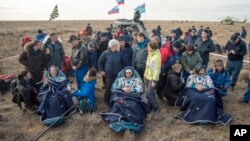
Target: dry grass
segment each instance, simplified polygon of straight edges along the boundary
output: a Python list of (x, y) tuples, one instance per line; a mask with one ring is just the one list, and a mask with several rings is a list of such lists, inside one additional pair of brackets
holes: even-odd
[[(159, 118), (155, 121), (147, 121), (144, 129), (139, 135), (135, 137), (128, 133), (122, 134), (116, 134), (108, 129), (107, 123), (102, 122), (99, 115), (100, 111), (106, 110), (103, 100), (103, 95), (104, 91), (101, 89), (102, 83), (99, 78), (97, 85), (96, 96), (97, 96), (98, 110), (91, 115), (86, 116), (74, 115), (65, 122), (62, 126), (50, 129), (41, 139), (41, 141), (76, 141), (83, 140), (106, 141), (125, 141), (129, 140), (150, 141), (222, 141), (229, 140), (229, 126), (217, 125), (188, 125), (179, 120), (173, 118), (179, 111), (178, 109), (168, 106), (164, 103), (160, 103), (161, 111)], [(11, 101), (11, 94), (3, 96), (0, 96), (0, 140), (7, 141), (25, 141), (33, 139), (45, 126), (42, 126), (38, 116), (34, 115), (23, 114)], [(16, 55), (18, 51), (19, 38), (23, 35), (27, 34), (33, 36), (38, 28), (42, 29), (46, 32), (50, 32), (54, 31), (59, 32), (58, 23), (55, 21), (51, 23), (45, 22), (0, 22), (0, 57), (3, 58), (10, 56)], [(218, 43), (224, 45), (232, 33), (238, 31), (242, 25), (238, 24), (233, 26), (222, 25), (218, 23), (184, 22), (182, 23), (176, 22), (152, 21), (144, 23), (149, 30), (161, 24), (164, 34), (169, 33), (172, 28), (179, 26), (183, 29), (187, 29), (194, 24), (197, 28), (200, 25), (209, 26), (214, 31), (214, 35), (213, 39)], [(249, 71), (244, 69), (242, 72), (242, 83), (239, 83), (234, 93), (230, 92), (228, 96), (224, 98), (225, 112), (235, 116), (231, 124), (250, 124), (250, 104), (241, 104), (237, 102), (242, 96), (245, 90), (245, 84), (244, 79)], [(79, 30), (84, 28), (87, 22), (91, 23), (95, 30), (103, 30), (110, 25), (111, 21), (63, 21), (62, 23), (64, 47), (67, 54), (70, 54), (70, 45), (66, 42), (68, 37), (72, 34), (76, 34)], [(17, 73), (21, 71), (22, 66), (17, 63), (17, 58), (3, 63), (3, 68), (5, 74)], [(250, 31), (250, 26), (244, 26), (248, 28), (247, 30)]]

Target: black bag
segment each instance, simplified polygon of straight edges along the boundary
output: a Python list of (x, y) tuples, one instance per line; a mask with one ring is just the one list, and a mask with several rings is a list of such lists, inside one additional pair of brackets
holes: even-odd
[(10, 91), (13, 97), (12, 98), (12, 102), (18, 105), (22, 111), (22, 106), (21, 102), (24, 102), (24, 98), (23, 94), (20, 90), (16, 89), (17, 83), (17, 79), (19, 78), (17, 78), (13, 79), (10, 83)]

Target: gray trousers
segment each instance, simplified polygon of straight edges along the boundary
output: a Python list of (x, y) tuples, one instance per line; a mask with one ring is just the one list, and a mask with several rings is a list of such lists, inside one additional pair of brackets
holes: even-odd
[(227, 64), (226, 68), (229, 73), (229, 74), (231, 78), (231, 85), (234, 86), (235, 86), (239, 76), (240, 72), (242, 68), (243, 62), (243, 60), (233, 61), (227, 60)]
[[(145, 86), (146, 92), (146, 96), (148, 100), (148, 102), (151, 112), (155, 112), (158, 111), (159, 107), (155, 94), (155, 86), (153, 89), (152, 84), (153, 81), (152, 81), (145, 79)], [(157, 82), (156, 83), (157, 85)]]

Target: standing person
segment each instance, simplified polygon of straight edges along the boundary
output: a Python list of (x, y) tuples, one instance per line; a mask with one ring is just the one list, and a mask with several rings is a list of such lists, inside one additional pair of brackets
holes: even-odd
[(212, 29), (211, 31), (210, 27), (206, 27), (206, 29), (208, 32), (209, 39), (210, 38), (212, 38), (213, 34)]
[(98, 68), (97, 65), (97, 60), (98, 62), (97, 57), (97, 52), (96, 48), (95, 44), (96, 46), (95, 42), (90, 42), (88, 45), (87, 50), (88, 48), (88, 58), (89, 56), (88, 60), (89, 58), (88, 63), (88, 67), (91, 68), (97, 69)]
[(141, 16), (141, 14), (139, 10), (135, 11), (133, 19), (133, 21), (139, 23), (145, 30), (145, 27), (143, 21), (140, 20)]
[(184, 52), (181, 58), (180, 64), (181, 63), (183, 67), (183, 77), (186, 83), (188, 77), (190, 76), (188, 75), (194, 75), (195, 73), (195, 71), (196, 67), (201, 65), (202, 63), (202, 59), (198, 52), (197, 53), (192, 45), (190, 45), (186, 47), (186, 52)]
[(181, 43), (178, 41), (173, 42), (175, 43), (169, 42), (168, 42), (164, 45), (163, 46), (160, 51), (161, 57), (161, 68), (160, 77), (156, 88), (157, 94), (160, 100), (163, 100), (163, 95), (162, 93), (164, 88), (166, 84), (167, 73), (171, 66), (177, 62), (179, 51), (181, 47)]
[(87, 36), (91, 36), (93, 31), (92, 26), (91, 28), (90, 23), (88, 23), (85, 29), (86, 30), (86, 34)]
[(232, 35), (230, 41), (228, 41), (225, 47), (226, 51), (228, 57), (227, 64), (226, 68), (229, 73), (230, 76), (232, 80), (231, 81), (231, 90), (233, 91), (235, 86), (238, 79), (238, 77), (242, 68), (243, 62), (243, 58), (246, 54), (247, 53), (246, 44), (240, 37), (237, 33), (236, 33)]
[(168, 38), (167, 42), (173, 42), (179, 39), (176, 33), (176, 30), (171, 30), (171, 35), (169, 39)]
[(146, 63), (145, 76), (145, 80), (146, 96), (148, 100), (151, 111), (153, 116), (154, 116), (159, 109), (157, 100), (156, 99), (154, 90), (156, 87), (158, 79), (159, 81), (159, 77), (161, 66), (161, 57), (160, 52), (158, 48), (158, 45), (152, 42), (150, 42), (147, 47), (148, 53), (147, 61)]
[(161, 38), (161, 30), (162, 30), (160, 25), (158, 25), (156, 29), (159, 37)]
[(207, 67), (209, 60), (209, 53), (215, 51), (215, 49), (214, 44), (212, 39), (210, 39), (209, 35), (209, 31), (207, 30), (203, 30), (202, 33), (202, 37), (198, 38), (195, 43), (195, 45), (197, 48), (197, 50), (202, 58), (203, 62), (202, 64), (206, 67)]
[(23, 52), (24, 48), (24, 46), (28, 43), (32, 41), (31, 37), (30, 37), (26, 35), (20, 38), (20, 40), (19, 54), (21, 54)]
[(116, 78), (118, 73), (122, 70), (123, 66), (122, 67), (123, 61), (122, 63), (121, 53), (118, 51), (119, 47), (119, 42), (115, 39), (113, 39), (109, 41), (109, 46), (108, 50), (104, 51), (100, 57), (98, 63), (99, 69), (102, 75), (105, 76), (105, 81), (106, 79), (105, 85), (106, 83), (106, 88), (104, 96), (104, 100), (108, 107), (109, 105), (110, 107), (111, 89), (112, 85)]
[(99, 43), (98, 58), (99, 60), (99, 58), (103, 52), (107, 50), (108, 46), (109, 40), (106, 33), (104, 32), (100, 34), (101, 39), (100, 39)]
[(81, 30), (78, 35), (78, 39), (82, 42), (83, 45), (87, 47), (88, 45), (91, 41), (91, 36), (88, 36), (86, 30)]
[(156, 42), (154, 43), (158, 44), (159, 50), (162, 46), (161, 40), (158, 36), (154, 36), (152, 39), (152, 42)]
[(178, 27), (175, 29), (177, 38), (180, 38), (182, 36), (183, 32), (180, 27)]
[(157, 30), (156, 29), (152, 29), (150, 35), (151, 39), (152, 38), (156, 36), (158, 36)]
[(198, 37), (201, 37), (203, 29), (203, 26), (201, 24), (200, 28), (197, 33)]
[(241, 38), (246, 39), (247, 33), (247, 32), (244, 26), (242, 26), (242, 29), (240, 33)]
[(83, 79), (86, 74), (88, 70), (88, 58), (87, 49), (77, 37), (78, 36), (72, 35), (71, 35), (68, 41), (72, 46), (72, 51), (70, 60), (72, 68), (75, 72), (76, 76), (76, 80), (78, 89), (79, 89), (81, 84), (83, 81)]
[(118, 38), (120, 51), (121, 52), (121, 56), (123, 64), (122, 65), (123, 67), (132, 66), (133, 52), (133, 50), (127, 42), (126, 44), (126, 40), (122, 37), (120, 37)]
[(44, 52), (47, 48), (48, 49), (50, 50), (50, 54), (51, 58), (47, 65), (47, 69), (48, 68), (53, 65), (59, 68), (60, 70), (65, 63), (66, 65), (65, 58), (65, 54), (64, 49), (62, 43), (61, 44), (58, 40), (58, 37), (56, 33), (51, 33), (49, 36), (49, 37), (48, 41), (44, 44), (43, 49)]
[(188, 29), (189, 33), (191, 33), (192, 29), (193, 30), (197, 31), (194, 25), (190, 28), (189, 27), (189, 31)]
[(118, 40), (120, 36), (121, 37), (125, 39), (125, 43), (128, 44), (129, 44), (129, 43), (131, 39), (129, 34), (127, 30), (128, 29), (124, 29), (123, 31), (118, 38)]
[[(100, 57), (103, 52), (107, 50), (109, 41), (109, 38), (108, 38), (106, 33), (104, 32), (99, 36), (101, 36), (101, 40), (99, 42), (99, 48), (97, 54), (97, 59), (98, 61)], [(103, 84), (102, 88), (105, 89), (106, 87), (105, 83), (106, 83), (105, 77), (106, 76), (102, 75)], [(99, 65), (98, 68), (99, 70)]]
[(193, 30), (191, 31), (191, 35), (190, 35), (186, 38), (185, 43), (187, 45), (194, 45), (196, 41), (198, 38), (197, 34), (196, 36), (196, 32), (197, 31)]
[(50, 56), (50, 51), (48, 48), (44, 53), (41, 49), (42, 45), (42, 42), (38, 40), (34, 40), (34, 41), (27, 43), (24, 48), (24, 52), (21, 53), (19, 57), (19, 62), (23, 65), (25, 66), (26, 70), (28, 70), (31, 74), (34, 81), (36, 83), (41, 81), (43, 76), (43, 72), (46, 68), (47, 64), (47, 62), (49, 62), (51, 57)]
[(141, 32), (137, 34), (137, 39), (138, 43), (134, 53), (135, 54), (135, 58), (133, 66), (135, 67), (135, 69), (139, 74), (142, 79), (144, 78), (144, 74), (146, 66), (146, 62), (148, 54), (147, 48), (148, 40), (145, 35), (145, 34)]
[[(131, 43), (131, 47), (133, 51), (132, 65), (133, 67), (135, 63), (134, 64), (136, 55), (135, 54), (137, 53), (135, 53), (138, 46), (137, 36), (137, 32), (133, 32), (132, 34), (133, 38), (131, 39), (133, 39)], [(143, 78), (142, 77), (142, 79), (143, 79)]]
[(45, 38), (46, 36), (45, 32), (44, 34), (43, 31), (40, 29), (38, 29), (36, 37), (36, 39), (42, 42)]

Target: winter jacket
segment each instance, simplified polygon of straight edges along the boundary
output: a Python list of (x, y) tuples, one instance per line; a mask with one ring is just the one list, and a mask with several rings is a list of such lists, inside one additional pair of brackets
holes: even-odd
[(19, 76), (18, 76), (16, 85), (16, 89), (19, 91), (21, 91), (25, 88), (36, 88), (33, 86), (35, 86), (34, 82), (31, 80), (27, 81), (22, 78)]
[(109, 40), (105, 40), (107, 41), (99, 41), (99, 45), (98, 54), (98, 59), (100, 57), (103, 52), (107, 50), (108, 46)]
[(43, 75), (43, 71), (46, 69), (47, 63), (48, 62), (50, 61), (50, 55), (45, 54), (42, 50), (40, 50), (34, 51), (33, 46), (32, 48), (31, 44), (27, 44), (24, 49), (24, 52), (21, 53), (19, 57), (19, 62), (23, 65), (24, 65), (26, 69), (30, 72), (35, 82), (40, 82), (42, 79)]
[(83, 46), (81, 42), (78, 45), (72, 48), (71, 61), (70, 59), (71, 63), (71, 66), (77, 66), (75, 67), (80, 68), (84, 65), (88, 63), (88, 59), (87, 48), (84, 46)]
[(246, 38), (247, 34), (246, 28), (245, 30), (244, 28), (241, 32), (240, 36), (244, 39)]
[(179, 28), (177, 28), (176, 30), (175, 28), (176, 34), (177, 37), (181, 37), (183, 33), (181, 29)]
[(125, 43), (129, 44), (129, 43), (131, 39), (129, 35), (128, 34), (124, 34), (124, 32), (120, 37), (124, 38), (125, 39)]
[(81, 41), (84, 47), (85, 46), (86, 46), (86, 48), (91, 41), (91, 38), (89, 36), (85, 36), (87, 37), (84, 37)]
[(45, 33), (40, 33), (36, 35), (36, 39), (40, 41), (43, 41), (45, 39), (46, 35)]
[(86, 32), (87, 36), (93, 35), (92, 34), (93, 30), (91, 26), (89, 25), (88, 25), (85, 30), (86, 30)]
[(182, 65), (184, 70), (188, 72), (195, 69), (197, 66), (202, 64), (202, 59), (199, 54), (198, 52), (193, 52), (193, 54), (191, 55), (189, 55), (185, 52), (184, 52), (181, 58), (180, 62)]
[(205, 41), (202, 41), (202, 38), (198, 38), (195, 43), (195, 45), (197, 48), (197, 50), (202, 58), (203, 62), (203, 64), (207, 64), (209, 61), (209, 53), (215, 51), (215, 49), (213, 41), (209, 38)]
[(247, 54), (246, 43), (242, 40), (240, 39), (238, 43), (234, 45), (233, 45), (231, 41), (228, 41), (225, 47), (225, 48), (228, 52), (232, 50), (236, 51), (235, 52), (235, 54), (230, 54), (229, 53), (228, 58), (230, 61), (234, 61), (243, 60), (243, 57)]
[(231, 81), (229, 73), (225, 70), (224, 70), (220, 72), (216, 71), (217, 72), (213, 72), (213, 69), (209, 69), (207, 73), (211, 78), (213, 82), (214, 86), (214, 87), (218, 88), (222, 96), (226, 96), (227, 94), (227, 88), (229, 88), (231, 83)]
[(90, 102), (90, 107), (93, 108), (95, 107), (96, 103), (95, 91), (95, 87), (97, 80), (97, 78), (95, 77), (87, 77), (87, 74), (84, 79), (84, 83), (81, 83), (80, 89), (78, 90), (74, 93), (74, 96), (81, 97), (85, 97), (89, 98)]
[(167, 42), (160, 50), (161, 58), (161, 72), (163, 73), (167, 73), (169, 69), (170, 69), (172, 65), (176, 63), (176, 57), (177, 55), (173, 50), (171, 46), (171, 42)]
[(196, 41), (198, 38), (198, 36), (197, 35), (193, 36), (192, 37), (191, 35), (187, 37), (185, 41), (185, 44), (188, 45), (194, 45)]
[(184, 89), (185, 85), (182, 81), (181, 83), (181, 74), (180, 74), (176, 72), (171, 69), (168, 72), (167, 76), (166, 85), (164, 89), (163, 95), (167, 98), (168, 102), (170, 105), (174, 105), (177, 98), (182, 90)]
[(133, 66), (136, 68), (145, 68), (146, 66), (146, 62), (148, 54), (147, 47), (148, 40), (146, 38), (145, 41), (141, 43), (138, 43), (138, 45), (135, 50), (134, 55), (135, 53), (135, 61)]
[(122, 59), (123, 65), (122, 63), (123, 67), (132, 66), (133, 55), (133, 51), (132, 47), (130, 47), (127, 43), (124, 48), (125, 49), (120, 49)]
[(109, 48), (109, 50), (103, 52), (98, 61), (98, 66), (100, 71), (104, 71), (106, 76), (108, 75), (115, 76), (122, 70), (123, 66), (122, 67), (123, 61), (122, 63), (121, 53), (119, 52), (112, 52)]
[(202, 30), (204, 29), (199, 29), (197, 33), (197, 36), (200, 37), (201, 37), (202, 33)]
[(97, 69), (97, 60), (98, 62), (97, 57), (97, 51), (95, 50), (93, 51), (88, 51), (88, 55), (89, 59), (88, 57), (89, 61), (88, 59), (88, 65), (90, 68), (93, 67), (96, 69)]
[(159, 49), (157, 49), (154, 51), (149, 53), (148, 56), (146, 64), (146, 68), (145, 73), (144, 75), (147, 80), (157, 81), (159, 80), (159, 76), (161, 68), (161, 55)]
[(53, 65), (54, 65), (59, 68), (62, 68), (62, 65), (65, 64), (65, 54), (64, 49), (61, 43), (57, 41), (57, 43), (56, 41), (53, 45), (51, 42), (44, 45), (43, 48), (44, 53), (45, 52), (47, 47), (50, 51), (51, 60), (48, 62), (47, 67), (48, 68)]

